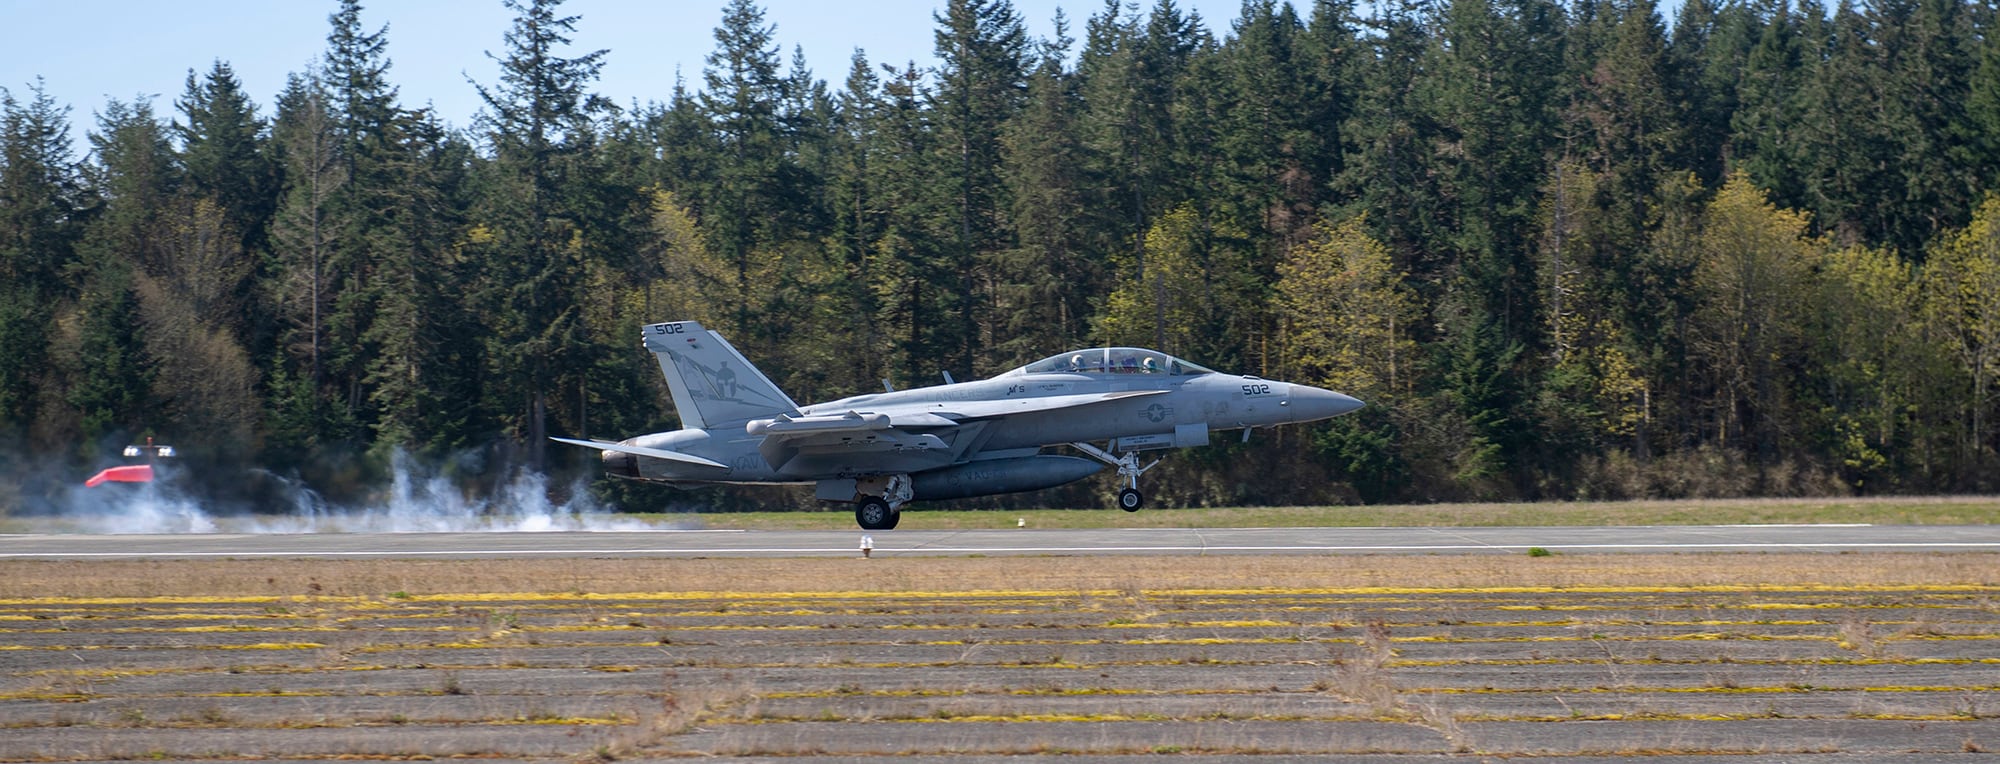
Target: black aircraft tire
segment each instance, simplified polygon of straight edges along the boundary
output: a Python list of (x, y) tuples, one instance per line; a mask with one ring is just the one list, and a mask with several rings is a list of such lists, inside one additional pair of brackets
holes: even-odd
[(891, 530), (897, 525), (898, 513), (892, 511), (886, 500), (878, 497), (869, 497), (861, 500), (856, 506), (855, 515), (858, 524), (865, 530)]
[(1144, 497), (1138, 490), (1130, 488), (1120, 490), (1117, 501), (1120, 508), (1128, 512), (1135, 512), (1144, 506)]

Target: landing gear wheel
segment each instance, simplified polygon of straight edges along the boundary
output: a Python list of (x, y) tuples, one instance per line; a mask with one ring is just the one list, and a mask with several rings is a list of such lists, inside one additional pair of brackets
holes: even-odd
[(857, 505), (855, 512), (856, 519), (861, 528), (867, 530), (887, 530), (894, 529), (898, 523), (899, 513), (893, 511), (887, 501), (879, 497), (868, 497), (861, 500)]
[(1160, 460), (1156, 459), (1151, 463), (1140, 467), (1135, 452), (1128, 451), (1116, 456), (1087, 442), (1074, 442), (1069, 445), (1098, 460), (1117, 468), (1120, 482), (1126, 485), (1117, 495), (1117, 503), (1120, 508), (1128, 512), (1137, 512), (1144, 504), (1144, 496), (1137, 488), (1138, 478), (1147, 471), (1158, 465)]

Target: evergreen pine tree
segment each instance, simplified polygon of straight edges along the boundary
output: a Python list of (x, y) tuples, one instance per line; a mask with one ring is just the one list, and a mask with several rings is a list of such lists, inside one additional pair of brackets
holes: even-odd
[(936, 20), (935, 44), (940, 63), (931, 97), (932, 126), (937, 142), (938, 177), (950, 199), (950, 240), (939, 269), (954, 276), (957, 283), (939, 295), (953, 302), (938, 313), (944, 322), (938, 327), (948, 355), (935, 360), (967, 373), (985, 372), (978, 352), (992, 332), (984, 325), (995, 301), (994, 261), (1009, 239), (1008, 203), (1001, 177), (1003, 161), (1002, 128), (1021, 109), (1025, 88), (1026, 35), (1020, 18), (1007, 0), (950, 0)]
[(73, 260), (81, 213), (87, 204), (76, 164), (71, 155), (67, 109), (59, 107), (37, 79), (25, 104), (4, 88), (0, 88), (0, 349), (0, 430), (24, 429), (34, 419), (45, 382), (43, 371), (54, 315), (47, 308), (65, 295), (62, 272)]
[(199, 78), (190, 69), (183, 97), (177, 103), (185, 121), (176, 125), (190, 192), (215, 199), (225, 212), (232, 227), (242, 232), (244, 249), (255, 252), (263, 246), (267, 223), (272, 211), (271, 170), (261, 145), (264, 124), (231, 67), (218, 59), (207, 74)]
[[(600, 233), (581, 219), (572, 188), (564, 185), (585, 159), (594, 139), (592, 116), (603, 108), (602, 100), (586, 91), (601, 69), (606, 50), (570, 57), (559, 56), (579, 17), (557, 15), (560, 0), (509, 0), (507, 6), (517, 14), (506, 36), (499, 83), (478, 88), (487, 110), (484, 135), (494, 155), (479, 211), (479, 223), (494, 235), (480, 288), (489, 331), (487, 357), (493, 373), (490, 387), (510, 433), (524, 444), (533, 468), (544, 466), (550, 409), (570, 396), (587, 396), (583, 378), (599, 349), (588, 334), (579, 303), (587, 272), (582, 242)], [(574, 432), (583, 428), (581, 419), (569, 419)]]
[(1093, 309), (1090, 298), (1102, 288), (1103, 270), (1085, 251), (1083, 202), (1088, 181), (1082, 171), (1084, 152), (1075, 129), (1081, 106), (1075, 76), (1065, 63), (1072, 40), (1067, 35), (1066, 20), (1059, 12), (1055, 19), (1056, 35), (1040, 44), (1033, 73), (1028, 78), (1026, 107), (1006, 127), (1002, 138), (1005, 160), (1001, 171), (1011, 192), (1009, 213), (1018, 243), (996, 258), (998, 336), (994, 344), (995, 360), (1003, 367), (1031, 362), (1053, 347), (1069, 347), (1084, 343)]
[(93, 184), (105, 202), (89, 224), (79, 248), (82, 276), (78, 309), (81, 326), (75, 361), (77, 375), (65, 399), (77, 410), (85, 449), (101, 446), (97, 439), (119, 432), (132, 433), (165, 423), (149, 421), (153, 371), (145, 356), (135, 279), (143, 265), (163, 262), (159, 249), (168, 233), (159, 219), (180, 180), (165, 124), (160, 124), (145, 101), (125, 102), (114, 100), (106, 105), (90, 138), (97, 164), (92, 168)]
[(775, 239), (771, 226), (783, 216), (781, 182), (789, 162), (785, 149), (784, 127), (777, 110), (785, 102), (786, 81), (781, 77), (773, 26), (764, 24), (764, 11), (751, 0), (731, 0), (715, 33), (717, 49), (708, 55), (704, 73), (706, 86), (698, 98), (716, 141), (713, 184), (694, 195), (714, 247), (735, 268), (734, 293), (725, 297), (727, 326), (752, 351), (772, 345), (756, 327), (764, 311), (754, 276), (762, 269), (759, 247)]

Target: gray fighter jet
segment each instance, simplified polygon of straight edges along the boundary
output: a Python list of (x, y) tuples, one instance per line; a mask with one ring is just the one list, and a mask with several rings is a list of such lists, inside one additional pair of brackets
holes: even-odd
[[(799, 407), (717, 333), (691, 321), (651, 324), (642, 328), (644, 347), (657, 356), (684, 428), (613, 442), (554, 438), (564, 443), (600, 449), (607, 472), (618, 477), (680, 485), (725, 484), (814, 484), (819, 500), (856, 504), (856, 520), (864, 530), (894, 529), (905, 503), (1037, 490), (1075, 482), (1112, 465), (1123, 483), (1116, 503), (1129, 512), (1144, 505), (1137, 479), (1159, 461), (1140, 465), (1139, 452), (1206, 445), (1214, 430), (1245, 430), (1325, 419), (1359, 409), (1364, 403), (1344, 394), (1309, 386), (1220, 373), (1158, 351), (1127, 347), (1101, 347), (1062, 353), (988, 379), (885, 392)], [(1088, 458), (1045, 452), (1066, 445)]]

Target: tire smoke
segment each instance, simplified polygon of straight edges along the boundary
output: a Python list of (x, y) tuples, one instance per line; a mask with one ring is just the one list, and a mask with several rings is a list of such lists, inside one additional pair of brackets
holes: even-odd
[(619, 515), (594, 500), (582, 478), (560, 493), (568, 499), (553, 500), (546, 475), (519, 469), (487, 496), (479, 496), (399, 450), (392, 456), (391, 482), (359, 506), (336, 505), (298, 481), (260, 471), (257, 477), (278, 484), (291, 510), (282, 514), (212, 511), (181, 488), (176, 469), (162, 465), (159, 479), (150, 483), (68, 488), (51, 516), (17, 518), (37, 531), (106, 534), (221, 533), (288, 534), (327, 533), (622, 531), (658, 529), (662, 526)]

